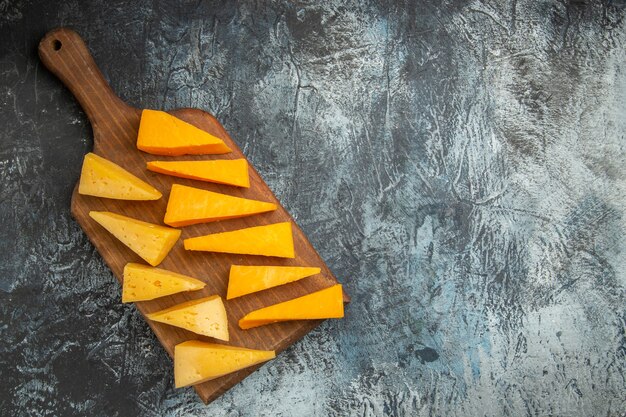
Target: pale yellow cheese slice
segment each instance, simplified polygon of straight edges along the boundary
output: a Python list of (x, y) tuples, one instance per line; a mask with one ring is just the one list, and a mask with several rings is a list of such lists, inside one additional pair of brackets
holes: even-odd
[(79, 194), (113, 199), (126, 200), (157, 200), (161, 198), (162, 194), (155, 188), (140, 179), (118, 165), (93, 153), (88, 153), (84, 158), (78, 190)]
[(242, 369), (262, 363), (275, 357), (275, 352), (250, 349), (239, 347), (208, 343), (197, 341), (186, 341), (175, 346), (174, 361), (175, 387), (178, 388), (196, 384), (217, 378)]
[(91, 217), (108, 231), (152, 266), (156, 266), (165, 258), (180, 236), (180, 230), (145, 222), (135, 219), (110, 212), (90, 211), (89, 216)]
[(195, 333), (227, 341), (229, 340), (228, 323), (226, 311), (223, 303), (221, 297), (217, 295), (207, 297), (176, 305), (167, 309), (148, 314), (147, 317), (151, 320), (186, 329)]
[(149, 300), (181, 292), (198, 290), (203, 288), (206, 284), (200, 280), (187, 276), (163, 269), (136, 263), (129, 263), (124, 267), (123, 278), (122, 301), (124, 303)]

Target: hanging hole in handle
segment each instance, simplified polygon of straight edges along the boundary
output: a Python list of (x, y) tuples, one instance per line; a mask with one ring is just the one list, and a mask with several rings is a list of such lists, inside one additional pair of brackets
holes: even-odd
[(52, 43), (53, 50), (58, 51), (61, 49), (62, 45), (61, 41), (57, 39), (54, 39)]

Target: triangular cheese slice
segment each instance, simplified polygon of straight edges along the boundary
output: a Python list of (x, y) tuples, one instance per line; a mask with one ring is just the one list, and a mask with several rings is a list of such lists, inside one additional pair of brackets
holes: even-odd
[(195, 333), (226, 341), (229, 341), (228, 322), (225, 308), (220, 296), (216, 295), (199, 299), (176, 305), (170, 308), (152, 313), (146, 315), (149, 319), (155, 321), (186, 329)]
[(123, 278), (122, 301), (124, 303), (149, 300), (181, 292), (198, 290), (203, 288), (206, 284), (200, 280), (170, 271), (141, 264), (135, 263), (129, 263), (124, 267)]
[(78, 192), (83, 195), (88, 195), (113, 199), (126, 200), (158, 200), (163, 195), (156, 189), (116, 164), (93, 153), (88, 153), (84, 158), (79, 185)]
[(180, 230), (145, 222), (110, 212), (91, 211), (89, 215), (97, 222), (138, 255), (151, 265), (156, 266), (164, 259), (179, 238), (181, 232)]
[(137, 148), (145, 152), (158, 155), (169, 155), (174, 156), (188, 154), (221, 154), (231, 152), (230, 148), (220, 139), (204, 131), (165, 112), (147, 109), (142, 111), (137, 142)]
[(177, 177), (198, 180), (208, 182), (231, 185), (241, 187), (249, 187), (250, 185), (247, 160), (243, 159), (225, 160), (190, 161), (152, 161), (147, 163), (147, 169), (156, 172)]
[(239, 322), (240, 329), (247, 329), (271, 323), (285, 321), (336, 318), (342, 318), (344, 315), (344, 310), (342, 286), (338, 284), (328, 288), (297, 298), (253, 311), (245, 316)]
[(188, 250), (268, 256), (291, 258), (295, 257), (291, 225), (290, 221), (262, 226), (253, 227), (227, 232), (218, 233), (194, 238), (189, 238), (184, 240), (184, 248)]
[(174, 184), (171, 189), (164, 221), (169, 226), (179, 227), (220, 220), (242, 217), (276, 210), (276, 204), (236, 197), (182, 185)]
[(306, 277), (320, 273), (322, 269), (315, 267), (300, 267), (278, 266), (250, 266), (232, 265), (230, 270), (227, 294), (227, 299), (231, 299), (285, 284), (299, 280)]
[(178, 388), (196, 384), (217, 378), (225, 375), (275, 358), (275, 352), (249, 349), (239, 347), (208, 343), (197, 341), (186, 341), (175, 346), (174, 361), (175, 387)]

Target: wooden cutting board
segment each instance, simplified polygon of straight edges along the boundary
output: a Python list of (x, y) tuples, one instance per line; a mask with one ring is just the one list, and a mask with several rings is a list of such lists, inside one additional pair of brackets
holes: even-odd
[[(39, 56), (47, 68), (59, 78), (78, 100), (91, 122), (94, 139), (94, 152), (116, 163), (163, 192), (161, 200), (144, 202), (122, 201), (80, 195), (75, 187), (71, 204), (71, 212), (120, 282), (122, 282), (124, 264), (131, 262), (143, 262), (140, 258), (90, 218), (87, 214), (92, 210), (113, 212), (150, 222), (162, 224), (170, 189), (174, 182), (235, 196), (277, 203), (279, 209), (273, 212), (244, 218), (190, 226), (182, 229), (182, 237), (159, 267), (202, 279), (207, 285), (204, 290), (190, 293), (177, 294), (151, 301), (136, 303), (136, 307), (144, 315), (186, 301), (218, 293), (225, 298), (230, 264), (253, 265), (317, 266), (321, 268), (321, 274), (269, 290), (225, 302), (228, 315), (231, 340), (228, 344), (257, 349), (282, 351), (320, 324), (321, 320), (278, 323), (249, 330), (238, 329), (238, 320), (250, 311), (331, 286), (338, 282), (306, 237), (255, 170), (250, 165), (250, 188), (246, 189), (177, 178), (151, 172), (146, 169), (146, 162), (153, 160), (187, 160), (232, 159), (245, 157), (222, 126), (212, 115), (198, 109), (178, 109), (170, 113), (222, 139), (234, 152), (224, 155), (171, 157), (155, 156), (137, 150), (136, 142), (141, 110), (128, 105), (115, 95), (101, 74), (80, 36), (69, 28), (58, 28), (46, 34), (39, 46)], [(286, 259), (184, 251), (183, 238), (285, 221), (292, 222), (296, 259)], [(213, 400), (254, 371), (259, 367), (247, 369), (195, 386), (197, 393), (206, 404)], [(181, 329), (146, 320), (171, 357), (176, 344), (192, 339), (216, 341)], [(350, 301), (344, 293), (345, 302)]]

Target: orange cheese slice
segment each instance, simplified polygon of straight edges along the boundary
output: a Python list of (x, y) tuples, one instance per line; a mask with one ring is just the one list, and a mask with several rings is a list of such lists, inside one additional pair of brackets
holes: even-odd
[(165, 112), (147, 109), (142, 112), (137, 141), (137, 148), (145, 152), (158, 155), (169, 155), (174, 156), (188, 154), (222, 154), (232, 151), (222, 140), (204, 131)]
[(145, 315), (151, 320), (186, 329), (195, 333), (226, 341), (229, 341), (228, 322), (225, 308), (220, 296), (215, 295), (203, 298), (176, 305), (170, 308)]
[(276, 210), (277, 206), (271, 203), (236, 197), (182, 185), (174, 184), (171, 189), (164, 221), (167, 225), (178, 227), (213, 221), (242, 217)]
[(135, 263), (129, 263), (124, 267), (123, 278), (122, 301), (124, 303), (149, 300), (181, 292), (198, 290), (204, 287), (205, 283), (197, 279), (163, 269), (152, 267), (146, 265)]
[(344, 315), (342, 286), (338, 284), (328, 288), (297, 298), (253, 311), (245, 316), (239, 322), (240, 329), (248, 329), (271, 323), (285, 321), (336, 318), (342, 318)]
[(250, 266), (232, 265), (230, 270), (227, 294), (227, 299), (231, 299), (285, 284), (299, 280), (306, 277), (320, 273), (322, 269), (315, 267), (300, 267), (278, 266)]
[(90, 211), (89, 216), (91, 217), (108, 231), (152, 266), (157, 266), (167, 255), (178, 239), (181, 233), (180, 230), (145, 222), (110, 212)]
[(249, 349), (239, 347), (208, 343), (197, 341), (186, 341), (175, 346), (174, 359), (175, 386), (178, 388), (196, 384), (217, 378), (225, 375), (275, 358), (275, 352)]
[(230, 185), (242, 187), (250, 187), (248, 168), (248, 162), (244, 159), (235, 159), (233, 160), (184, 161), (152, 161), (147, 163), (147, 169), (156, 172), (177, 177)]
[(295, 258), (291, 224), (290, 222), (285, 222), (242, 229), (229, 232), (218, 233), (194, 238), (189, 238), (184, 240), (184, 248), (188, 250), (268, 256), (291, 258)]
[(128, 200), (157, 200), (161, 198), (161, 193), (155, 188), (140, 179), (116, 164), (93, 153), (88, 153), (84, 158), (79, 185), (78, 192), (83, 195), (88, 195), (113, 199)]

